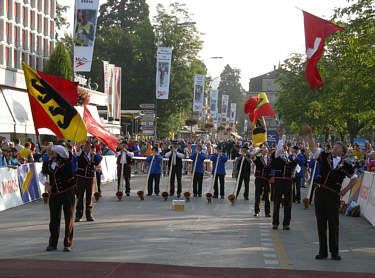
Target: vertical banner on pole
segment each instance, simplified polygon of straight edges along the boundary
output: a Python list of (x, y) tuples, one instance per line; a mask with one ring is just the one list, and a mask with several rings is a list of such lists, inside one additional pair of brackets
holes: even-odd
[(221, 114), (223, 120), (224, 118), (226, 122), (227, 120), (228, 111), (229, 95), (222, 95), (222, 101)]
[(204, 88), (205, 76), (203, 75), (195, 75), (194, 80), (194, 89), (193, 108), (193, 112), (202, 112), (203, 108), (204, 92)]
[(233, 125), (235, 123), (236, 115), (236, 108), (237, 104), (235, 103), (231, 103), (230, 117), (230, 121)]
[(156, 78), (156, 99), (168, 99), (169, 94), (170, 74), (171, 66), (172, 52), (172, 48), (164, 47), (159, 47), (157, 51)]
[(114, 96), (115, 100), (114, 113), (115, 119), (120, 119), (121, 109), (121, 78), (122, 74), (121, 67), (116, 67), (114, 68), (115, 74), (115, 84), (116, 92)]
[(99, 4), (99, 0), (76, 0), (75, 11), (74, 41), (74, 72), (90, 72), (91, 68), (94, 45), (96, 29), (98, 8)]
[(116, 97), (115, 93), (116, 88), (115, 79), (115, 67), (113, 64), (109, 64), (107, 61), (103, 61), (104, 69), (104, 92), (107, 96), (107, 115), (108, 119), (114, 119), (115, 115)]
[(218, 91), (216, 90), (211, 90), (210, 93), (210, 114), (213, 122), (216, 123), (217, 123), (218, 104)]

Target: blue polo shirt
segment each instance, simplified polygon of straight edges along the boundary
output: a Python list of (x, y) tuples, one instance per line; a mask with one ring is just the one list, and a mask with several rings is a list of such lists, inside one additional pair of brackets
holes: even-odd
[[(208, 157), (205, 154), (201, 153), (199, 153), (197, 163), (196, 161), (196, 165), (195, 172), (198, 173), (204, 173), (204, 160)], [(196, 152), (194, 152), (190, 157), (191, 160), (193, 160), (192, 169), (193, 172), (194, 164), (195, 164)]]
[[(161, 174), (162, 162), (162, 158), (160, 154), (156, 155), (152, 164), (151, 170), (150, 174)], [(146, 160), (149, 165), (151, 164), (152, 156), (153, 155), (149, 155)]]
[[(227, 157), (226, 155), (222, 153), (219, 160), (216, 174), (222, 175), (226, 175), (225, 166), (226, 160), (227, 162)], [(210, 155), (210, 160), (213, 161), (212, 174), (214, 174), (216, 166), (217, 157), (217, 153)]]

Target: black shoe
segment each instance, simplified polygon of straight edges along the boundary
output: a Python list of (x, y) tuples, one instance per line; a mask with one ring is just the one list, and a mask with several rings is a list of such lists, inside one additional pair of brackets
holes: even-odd
[(75, 220), (75, 222), (81, 222), (81, 218), (76, 217)]
[(300, 204), (302, 202), (299, 200), (297, 200), (297, 203)]
[(249, 198), (248, 197), (244, 197), (244, 200), (249, 200)]
[(90, 222), (96, 221), (95, 220), (95, 218), (91, 216), (92, 217), (87, 217), (87, 221)]
[(341, 256), (340, 256), (337, 254), (332, 254), (331, 256), (332, 260), (340, 261), (341, 260)]
[(319, 254), (315, 256), (315, 259), (318, 260), (322, 260), (327, 259), (328, 255), (320, 254)]
[(198, 194), (198, 197), (202, 197), (202, 194)]
[(56, 251), (57, 249), (58, 248), (49, 245), (48, 247), (47, 245), (46, 251), (50, 252), (51, 251)]
[(258, 217), (260, 214), (258, 213), (254, 213), (254, 217)]
[(265, 214), (267, 215), (264, 217), (269, 218), (272, 216), (270, 214)]
[(177, 198), (180, 198), (182, 196), (179, 194), (177, 194)]
[(152, 194), (147, 194), (147, 196), (152, 196)]
[(221, 196), (221, 199), (224, 199), (224, 196)]
[(278, 225), (273, 225), (272, 228), (273, 230), (277, 230), (278, 229)]
[(219, 197), (216, 195), (214, 195), (213, 198), (217, 199)]
[(159, 196), (159, 193), (154, 194), (157, 196)]
[(174, 193), (170, 193), (170, 196), (173, 197), (174, 195)]
[(63, 252), (70, 252), (71, 251), (71, 247), (65, 246), (63, 250)]
[(130, 196), (130, 193), (126, 193), (126, 196)]
[(283, 230), (290, 230), (290, 226), (288, 225), (284, 225), (283, 228)]
[(197, 197), (197, 194), (192, 195), (195, 197)]

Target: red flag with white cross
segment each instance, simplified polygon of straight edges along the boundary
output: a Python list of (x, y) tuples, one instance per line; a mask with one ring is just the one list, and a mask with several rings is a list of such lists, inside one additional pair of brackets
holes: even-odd
[(318, 70), (317, 65), (324, 51), (324, 45), (326, 37), (335, 32), (339, 30), (343, 30), (345, 29), (330, 22), (303, 11), (304, 19), (305, 39), (307, 60), (306, 69), (306, 79), (309, 84), (311, 89), (322, 87), (324, 85)]

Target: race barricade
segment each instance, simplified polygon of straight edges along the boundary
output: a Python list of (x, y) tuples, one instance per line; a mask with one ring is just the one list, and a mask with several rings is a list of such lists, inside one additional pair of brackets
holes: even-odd
[(375, 173), (371, 172), (365, 172), (362, 182), (359, 197), (359, 202), (361, 213), (362, 216), (366, 219), (374, 226), (375, 226)]
[(20, 191), (17, 169), (5, 168), (0, 168), (0, 179), (1, 183), (0, 194), (0, 211), (15, 207), (23, 204)]

